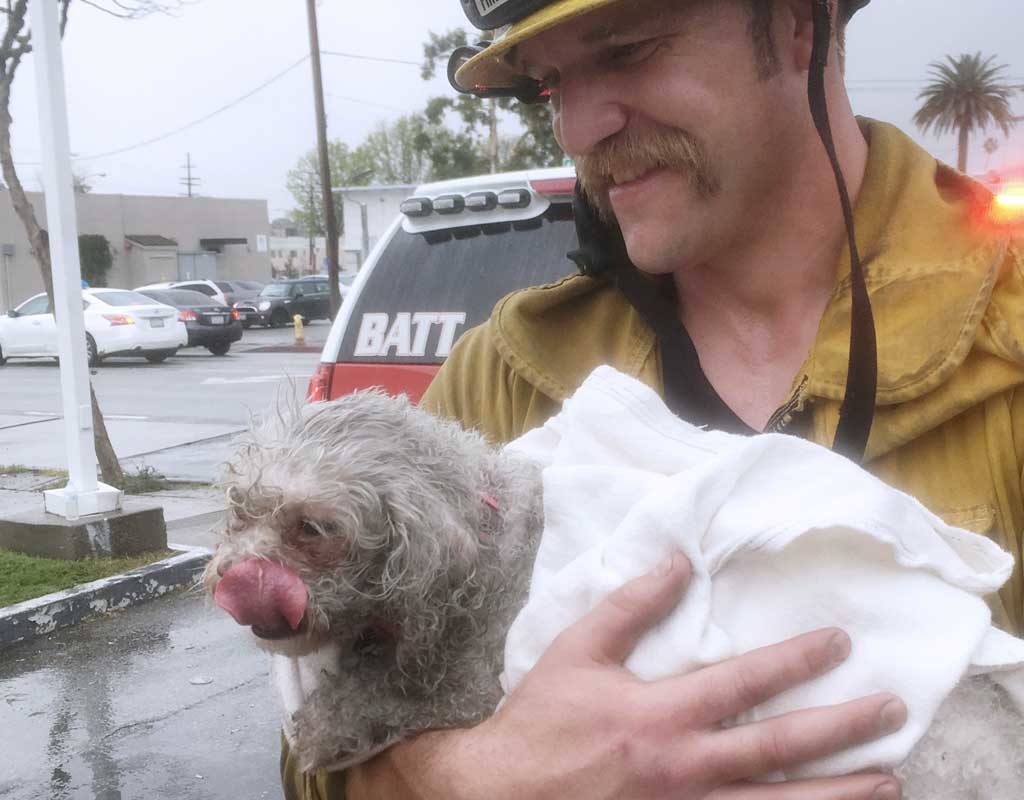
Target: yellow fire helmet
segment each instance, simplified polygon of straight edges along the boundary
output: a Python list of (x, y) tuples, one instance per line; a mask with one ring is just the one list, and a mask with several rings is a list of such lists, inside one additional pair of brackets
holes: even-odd
[[(449, 67), (449, 80), (458, 91), (483, 96), (514, 96), (526, 102), (542, 102), (546, 99), (535, 82), (517, 73), (504, 58), (512, 48), (548, 29), (623, 0), (459, 0), (471, 24), (482, 31), (494, 32), (494, 39), (478, 47), (461, 48), (454, 54)], [(871, 0), (838, 0), (841, 13), (846, 20)]]

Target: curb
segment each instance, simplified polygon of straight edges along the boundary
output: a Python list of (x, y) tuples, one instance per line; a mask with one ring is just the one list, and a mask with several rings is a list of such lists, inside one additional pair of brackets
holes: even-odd
[(212, 553), (206, 548), (169, 545), (170, 549), (179, 550), (179, 554), (155, 563), (121, 574), (111, 576), (0, 609), (0, 650), (76, 624), (92, 616), (126, 608), (193, 585)]
[(322, 352), (324, 344), (320, 343), (319, 345), (272, 345), (256, 346), (243, 351), (247, 353), (263, 354), (272, 353), (318, 353)]
[[(226, 518), (227, 513), (227, 509), (219, 509), (214, 511), (206, 512), (165, 522), (165, 527), (168, 533), (177, 530), (203, 525), (216, 523)], [(174, 550), (176, 545), (170, 544), (169, 547)]]

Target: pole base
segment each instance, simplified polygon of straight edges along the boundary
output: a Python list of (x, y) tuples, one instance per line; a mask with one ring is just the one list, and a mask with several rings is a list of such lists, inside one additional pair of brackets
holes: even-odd
[(161, 506), (131, 500), (128, 509), (97, 515), (93, 515), (74, 521), (36, 509), (5, 517), (0, 515), (0, 548), (29, 555), (54, 559), (76, 560), (88, 557), (111, 557), (132, 556), (167, 549), (166, 526)]
[(68, 487), (44, 492), (46, 512), (72, 520), (85, 516), (115, 512), (122, 508), (124, 494), (121, 490), (99, 482), (96, 491), (84, 492), (73, 491)]

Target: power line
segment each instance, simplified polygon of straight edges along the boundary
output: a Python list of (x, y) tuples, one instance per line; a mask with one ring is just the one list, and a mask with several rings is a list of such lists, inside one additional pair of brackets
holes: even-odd
[[(919, 84), (931, 82), (934, 78), (926, 77), (920, 78), (871, 78), (849, 79), (848, 83), (898, 84), (904, 84), (908, 83)], [(1013, 82), (1024, 81), (1024, 77), (1006, 77), (1005, 81)]]
[(398, 112), (402, 112), (406, 110), (398, 107), (373, 101), (364, 100), (331, 92), (325, 92), (326, 96), (334, 99), (338, 99), (356, 104), (364, 105)]
[(156, 143), (179, 133), (183, 132), (224, 112), (244, 101), (266, 88), (308, 60), (309, 55), (304, 56), (253, 89), (232, 101), (205, 115), (184, 125), (162, 134), (132, 145), (88, 156), (82, 156), (78, 159), (95, 159), (120, 154)]
[[(133, 144), (107, 151), (88, 155), (72, 156), (73, 160), (89, 160), (123, 154), (157, 143), (194, 127), (238, 105), (274, 83), (308, 60), (311, 56), (305, 55), (295, 62), (244, 94), (203, 116), (176, 128)], [(417, 62), (405, 60), (363, 55), (336, 51), (328, 51), (321, 50), (321, 54), (361, 60), (419, 66)], [(394, 111), (401, 111), (401, 109), (381, 103), (336, 94), (331, 96), (350, 102), (371, 106), (376, 106)], [(22, 166), (40, 166), (40, 161), (20, 161), (16, 163)]]
[(408, 65), (419, 67), (421, 66), (420, 62), (394, 58), (370, 56), (337, 51), (320, 50), (321, 54), (358, 60)]
[[(72, 160), (89, 160), (122, 154), (154, 144), (198, 125), (230, 109), (266, 88), (302, 64), (309, 59), (309, 55), (305, 55), (294, 63), (246, 93), (203, 116), (190, 122), (166, 132), (139, 142), (112, 150), (83, 156), (74, 156)], [(42, 162), (17, 162), (22, 165), (40, 165)]]

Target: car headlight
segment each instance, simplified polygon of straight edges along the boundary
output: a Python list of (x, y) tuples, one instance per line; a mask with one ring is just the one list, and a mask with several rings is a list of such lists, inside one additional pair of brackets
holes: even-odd
[(258, 306), (259, 310), (264, 312), (270, 309), (271, 305), (270, 301), (261, 301)]

